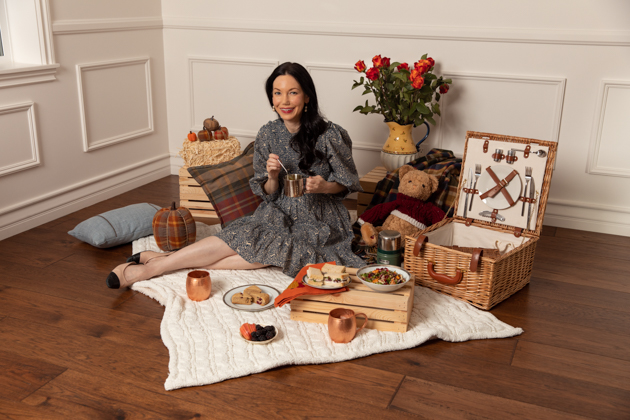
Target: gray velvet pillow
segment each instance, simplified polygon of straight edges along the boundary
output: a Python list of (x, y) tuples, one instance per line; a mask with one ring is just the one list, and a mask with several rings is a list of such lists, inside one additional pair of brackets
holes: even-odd
[(153, 234), (152, 225), (153, 218), (155, 214), (161, 207), (153, 204), (145, 203), (140, 203), (109, 211), (93, 217), (80, 223), (72, 230), (67, 233), (72, 236), (91, 245), (100, 248), (107, 248), (131, 242), (136, 239)]

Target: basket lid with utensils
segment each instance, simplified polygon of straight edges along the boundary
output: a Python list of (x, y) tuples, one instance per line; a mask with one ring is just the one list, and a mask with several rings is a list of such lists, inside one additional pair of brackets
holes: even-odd
[(512, 228), (516, 235), (539, 236), (541, 231), (557, 149), (557, 143), (527, 138), (468, 131), (466, 141), (458, 192), (459, 196), (455, 204), (455, 219), (470, 224)]

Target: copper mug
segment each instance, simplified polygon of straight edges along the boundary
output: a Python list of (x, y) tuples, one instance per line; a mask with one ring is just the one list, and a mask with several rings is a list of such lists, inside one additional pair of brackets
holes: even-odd
[[(340, 343), (349, 343), (355, 336), (359, 332), (366, 326), (368, 319), (365, 313), (358, 313), (355, 315), (354, 311), (346, 308), (336, 308), (329, 312), (328, 325), (329, 334), (333, 342)], [(359, 330), (357, 327), (356, 317), (362, 316), (365, 320)]]
[(303, 195), (305, 191), (306, 177), (300, 174), (287, 174), (284, 179), (284, 192), (285, 196), (290, 197), (299, 197)]
[(208, 299), (211, 293), (211, 279), (209, 273), (203, 270), (196, 270), (188, 273), (186, 281), (186, 290), (189, 298), (194, 301), (202, 301)]

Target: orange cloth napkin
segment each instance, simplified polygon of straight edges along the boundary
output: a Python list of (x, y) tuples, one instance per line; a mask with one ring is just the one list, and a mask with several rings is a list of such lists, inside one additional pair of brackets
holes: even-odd
[[(274, 307), (280, 307), (298, 297), (305, 295), (316, 295), (338, 293), (348, 291), (348, 287), (327, 290), (323, 289), (314, 288), (303, 284), (302, 280), (306, 273), (309, 267), (321, 268), (327, 263), (321, 263), (315, 264), (308, 265), (302, 268), (293, 281), (274, 301)], [(328, 264), (336, 265), (336, 262), (328, 262)]]

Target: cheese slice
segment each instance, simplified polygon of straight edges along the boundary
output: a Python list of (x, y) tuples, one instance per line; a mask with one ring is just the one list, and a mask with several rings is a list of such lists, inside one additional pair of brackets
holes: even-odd
[(322, 268), (321, 270), (322, 272), (327, 274), (332, 273), (345, 273), (346, 269), (346, 266), (334, 265), (326, 263)]

